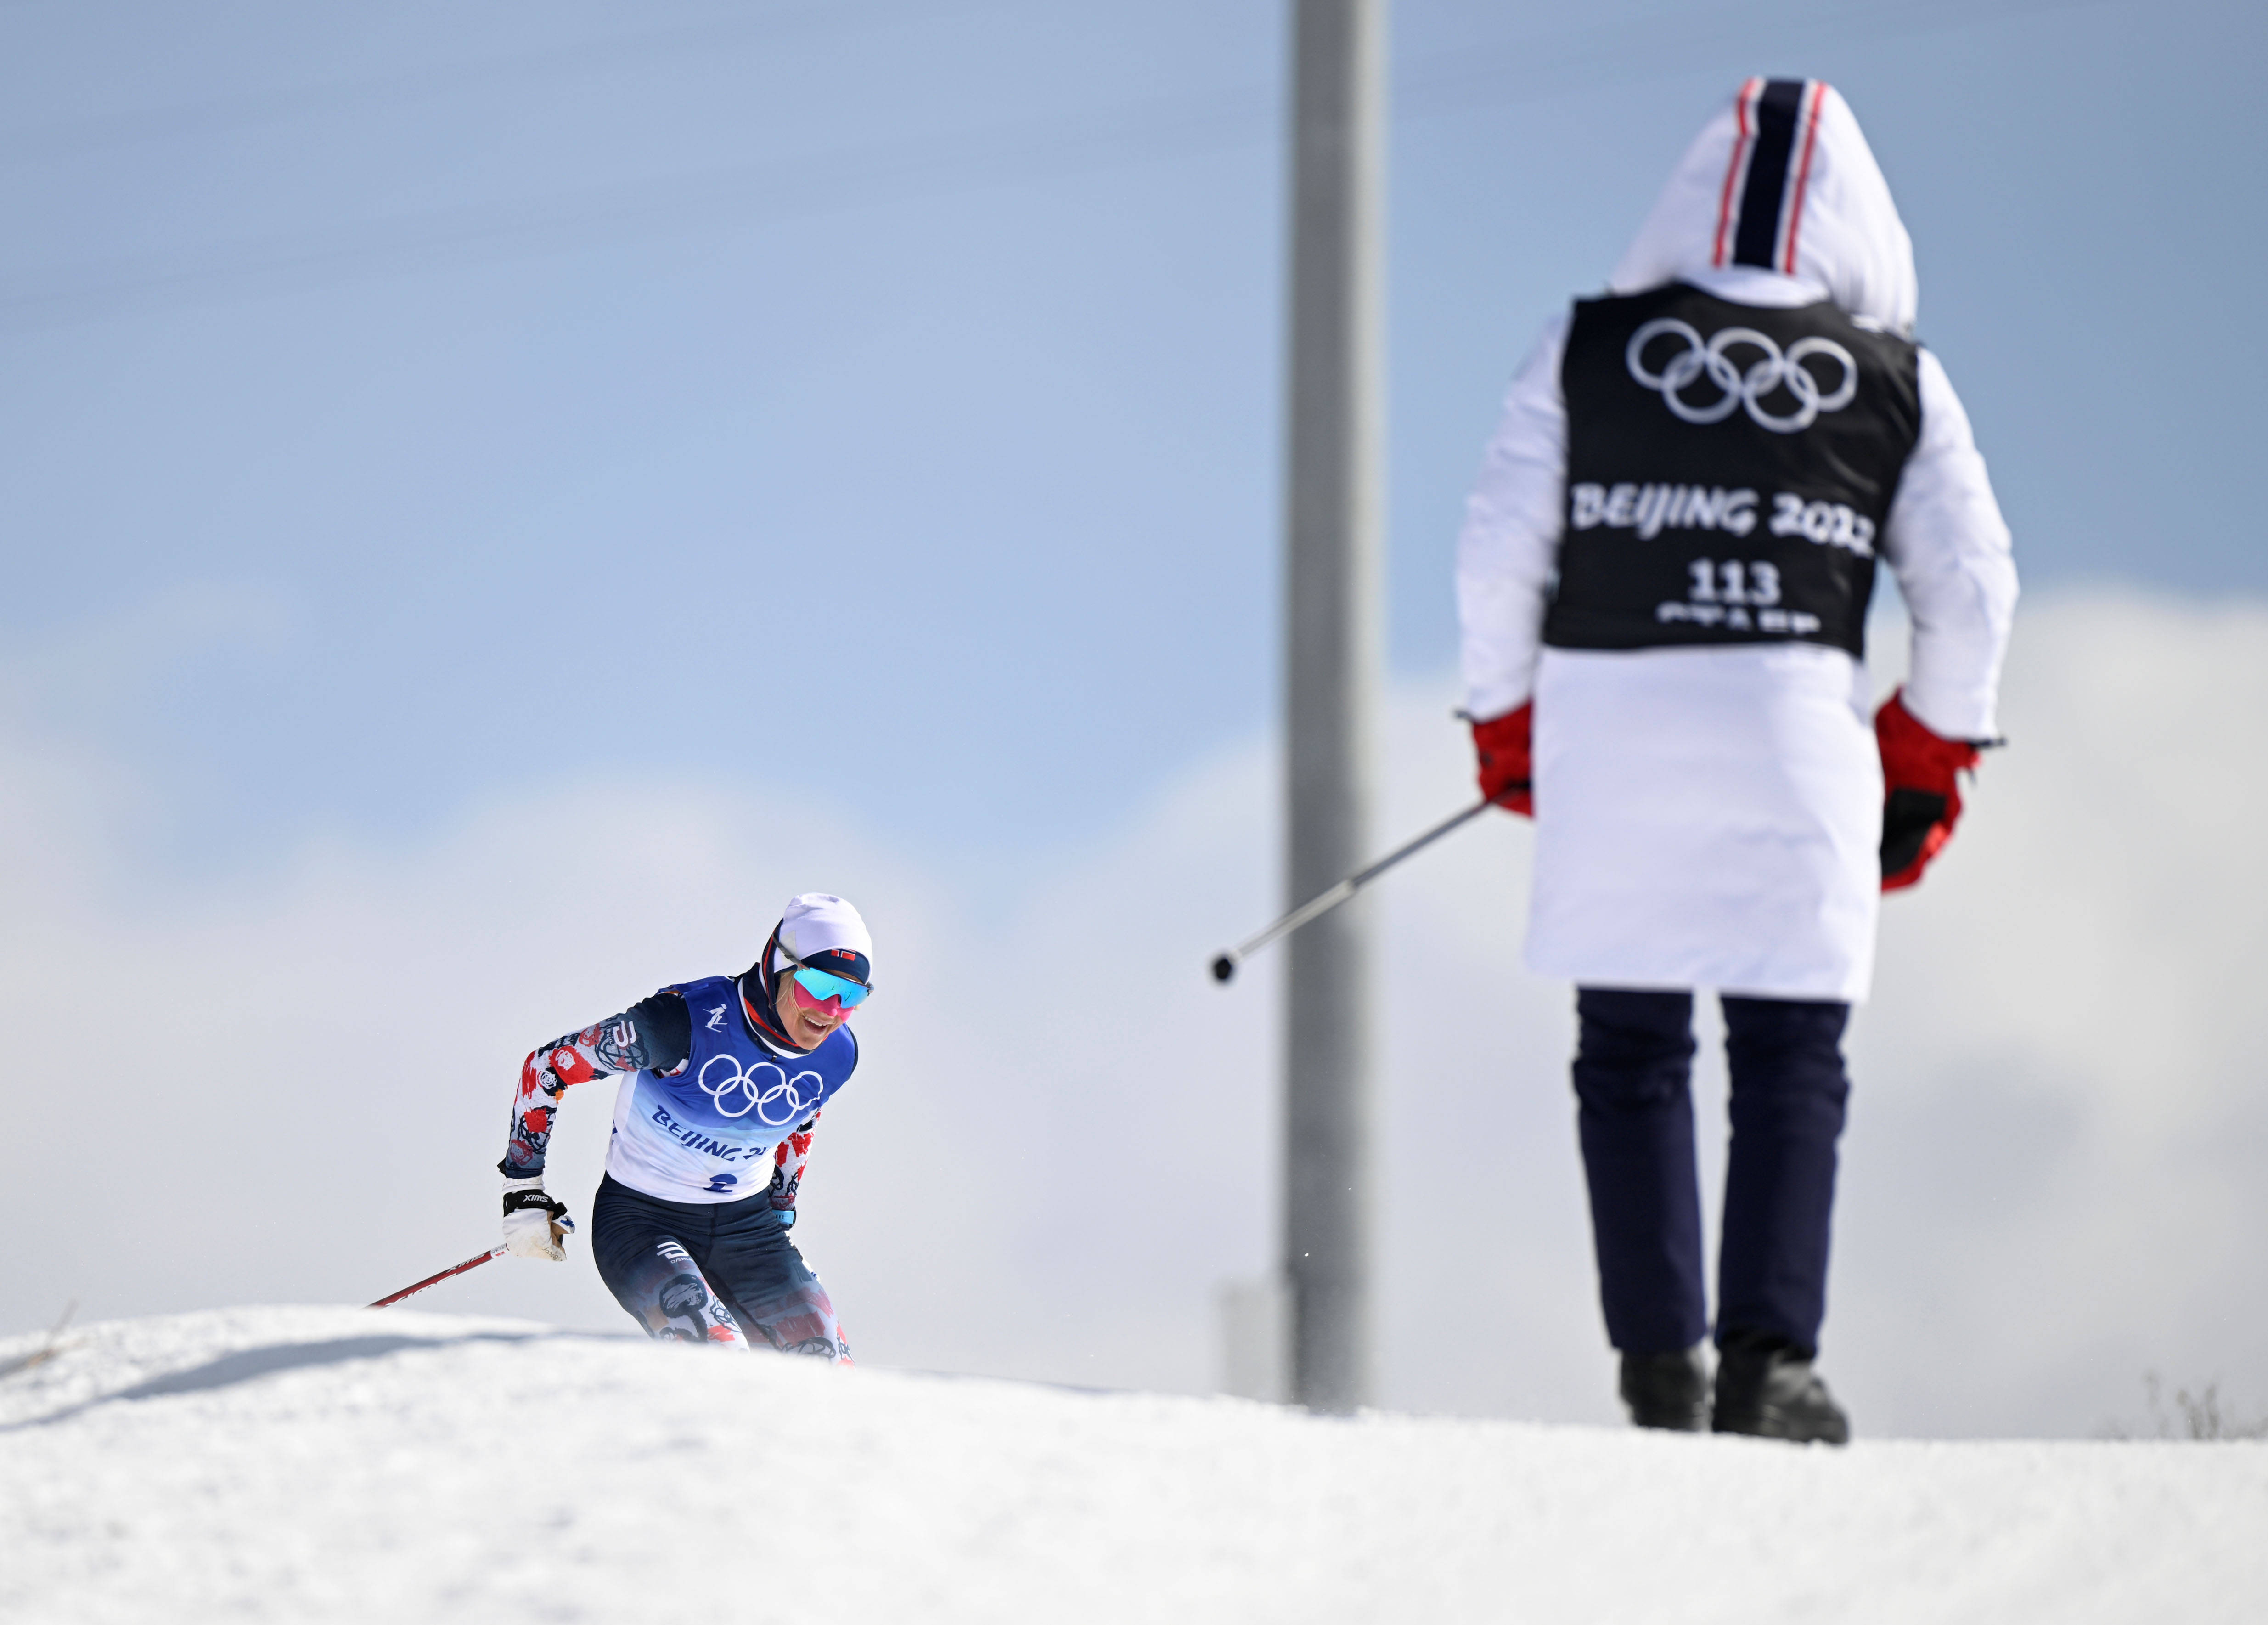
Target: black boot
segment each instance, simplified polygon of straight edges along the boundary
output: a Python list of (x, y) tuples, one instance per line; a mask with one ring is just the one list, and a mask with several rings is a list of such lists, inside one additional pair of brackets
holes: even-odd
[(1675, 1353), (1641, 1355), (1624, 1353), (1621, 1358), (1619, 1392), (1636, 1427), (1697, 1432), (1707, 1429), (1710, 1416), (1708, 1377), (1699, 1344), (1691, 1348)]
[(1735, 1331), (1722, 1337), (1716, 1376), (1712, 1430), (1808, 1443), (1847, 1444), (1850, 1435), (1848, 1420), (1813, 1368), (1814, 1352), (1770, 1334)]

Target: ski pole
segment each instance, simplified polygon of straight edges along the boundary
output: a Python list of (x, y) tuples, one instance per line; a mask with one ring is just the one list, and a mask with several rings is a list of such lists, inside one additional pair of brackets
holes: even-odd
[(1338, 882), (1237, 946), (1218, 955), (1211, 964), (1214, 979), (1225, 984), (1233, 978), (1237, 965), (1253, 953), (1347, 902), (1363, 887), (1400, 862), (1481, 814), (1504, 797), (1529, 789), (1529, 783), (1521, 780), (1463, 809), (1351, 875)]
[(43, 1346), (31, 1353), (0, 1363), (0, 1378), (5, 1378), (41, 1364), (59, 1355), (69, 1345), (59, 1345), (59, 1340), (77, 1311), (77, 1300), (69, 1302), (58, 1320), (49, 1333)]
[(439, 1282), (470, 1270), (504, 1254), (509, 1249), (504, 1244), (493, 1248), (371, 1304), (367, 1307), (375, 1309), (390, 1305)]

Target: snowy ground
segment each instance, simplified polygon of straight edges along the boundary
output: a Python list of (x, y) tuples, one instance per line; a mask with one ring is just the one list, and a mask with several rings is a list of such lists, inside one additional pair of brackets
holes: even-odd
[(869, 1370), (853, 1372), (497, 1320), (353, 1310), (264, 1308), (111, 1323), (75, 1333), (52, 1360), (9, 1371), (40, 1339), (0, 1342), (0, 1618), (11, 1621), (259, 1620), (555, 1621), (674, 1617), (770, 1621), (2102, 1621), (2257, 1619), (2268, 1581), (2268, 1448), (2258, 1444), (1860, 1443), (1845, 1451), (1569, 1427), (1381, 1416), (1332, 1422), (1241, 1401), (1091, 1392)]

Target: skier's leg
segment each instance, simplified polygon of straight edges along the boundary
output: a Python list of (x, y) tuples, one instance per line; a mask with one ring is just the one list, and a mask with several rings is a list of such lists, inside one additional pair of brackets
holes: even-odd
[(849, 1363), (850, 1355), (828, 1295), (792, 1241), (779, 1215), (762, 1198), (733, 1204), (720, 1214), (705, 1260), (710, 1275), (752, 1342), (759, 1338), (777, 1349)]
[(1851, 1437), (1848, 1419), (1813, 1367), (1823, 1309), (1837, 1153), (1848, 1089), (1839, 1045), (1849, 1009), (1841, 1002), (1724, 998), (1730, 1066), (1732, 1131), (1719, 1266), (1718, 1345), (1712, 1425), (1716, 1431), (1844, 1444)]
[(660, 1202), (624, 1187), (609, 1178), (604, 1178), (593, 1204), (591, 1248), (602, 1280), (628, 1313), (654, 1338), (747, 1347), (732, 1311), (710, 1283), (681, 1234), (699, 1245), (703, 1215), (682, 1212), (683, 1205)]
[(1691, 994), (1582, 988), (1577, 991), (1580, 1033), (1573, 1075), (1605, 1319), (1611, 1344), (1629, 1356), (1683, 1355), (1706, 1334), (1699, 1204), (1690, 1089)]
[(1844, 1126), (1848, 1084), (1839, 1045), (1850, 1008), (1842, 1003), (1726, 997), (1722, 1001), (1727, 1026), (1732, 1123), (1719, 1261), (1718, 1316), (1719, 1345), (1736, 1333), (1764, 1334), (1811, 1357), (1823, 1318), (1837, 1140)]

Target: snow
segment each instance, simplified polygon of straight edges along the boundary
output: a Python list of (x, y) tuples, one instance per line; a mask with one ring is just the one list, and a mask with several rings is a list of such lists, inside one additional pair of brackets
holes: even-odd
[(0, 1620), (610, 1621), (670, 1615), (771, 1621), (2213, 1621), (2257, 1617), (2268, 1579), (2268, 1447), (2257, 1444), (1859, 1441), (1846, 1451), (1579, 1427), (1376, 1414), (1331, 1420), (1241, 1400), (1093, 1392), (810, 1363), (396, 1309), (255, 1308), (111, 1322), (68, 1333), (53, 1359), (20, 1367), (40, 1336), (0, 1344)]

